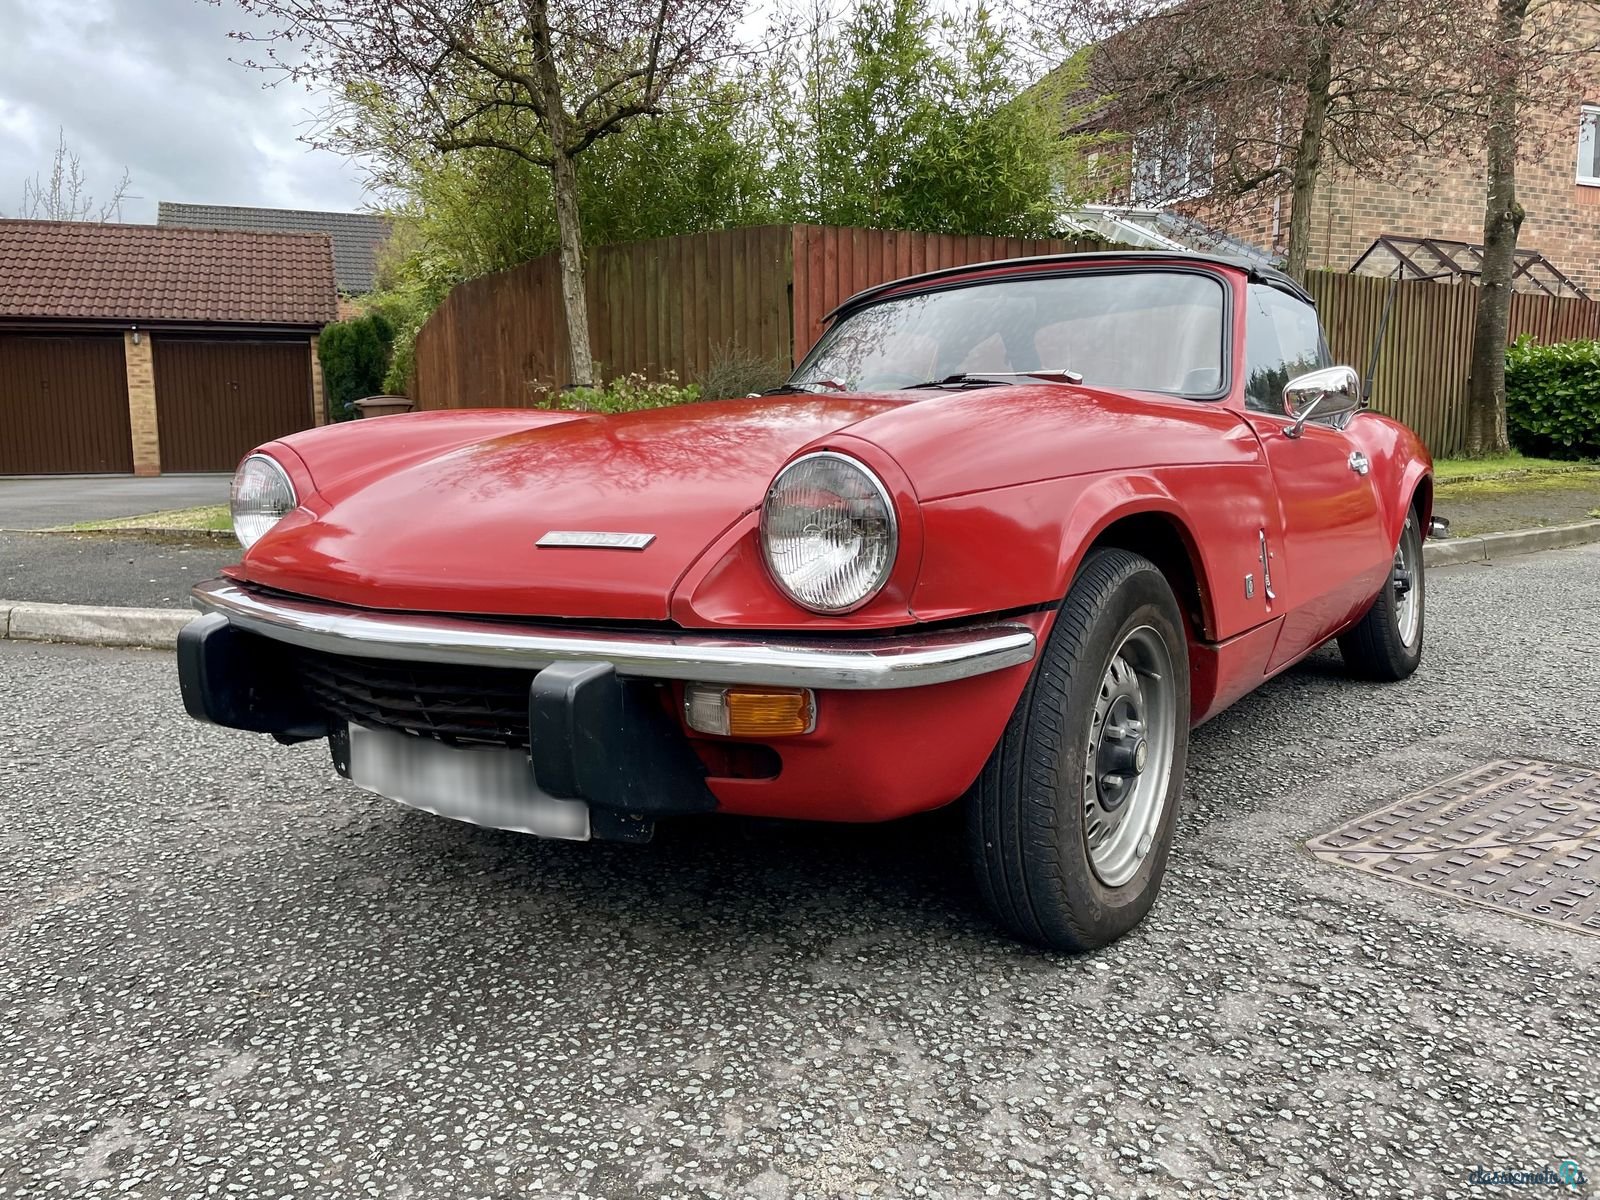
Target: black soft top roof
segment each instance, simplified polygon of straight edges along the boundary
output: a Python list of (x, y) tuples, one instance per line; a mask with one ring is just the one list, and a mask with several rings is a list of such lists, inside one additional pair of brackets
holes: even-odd
[(957, 282), (964, 276), (1003, 267), (1048, 268), (1053, 265), (1069, 265), (1131, 260), (1147, 263), (1194, 263), (1231, 268), (1245, 273), (1252, 279), (1286, 292), (1313, 306), (1315, 301), (1293, 277), (1276, 268), (1261, 266), (1239, 257), (1183, 251), (1125, 249), (1023, 257), (968, 264), (895, 279), (863, 290), (848, 298), (827, 314), (824, 320), (831, 320), (871, 303), (886, 293), (911, 285), (936, 285)]

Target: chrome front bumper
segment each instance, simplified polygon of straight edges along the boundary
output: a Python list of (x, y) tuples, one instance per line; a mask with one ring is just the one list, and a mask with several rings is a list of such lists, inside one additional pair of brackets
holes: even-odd
[(1035, 654), (1036, 638), (1029, 628), (1010, 622), (938, 630), (818, 640), (788, 633), (764, 637), (570, 628), (488, 619), (376, 611), (254, 592), (224, 578), (196, 585), (192, 597), (202, 612), (217, 612), (240, 629), (303, 648), (358, 657), (538, 670), (557, 662), (600, 662), (612, 664), (619, 675), (725, 684), (761, 684), (849, 690), (909, 688), (951, 682), (1030, 662)]

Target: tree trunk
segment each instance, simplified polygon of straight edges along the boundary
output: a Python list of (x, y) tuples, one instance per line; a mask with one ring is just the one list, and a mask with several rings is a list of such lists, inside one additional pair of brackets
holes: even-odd
[(1505, 386), (1505, 358), (1517, 241), (1525, 213), (1516, 198), (1516, 161), (1518, 137), (1516, 50), (1529, 0), (1497, 0), (1497, 30), (1501, 60), (1490, 102), (1487, 135), (1487, 193), (1483, 239), (1484, 249), (1479, 301), (1474, 330), (1467, 407), (1467, 454), (1476, 457), (1509, 452)]
[(1311, 209), (1320, 170), (1325, 128), (1330, 105), (1332, 72), (1331, 49), (1324, 43), (1318, 46), (1307, 81), (1307, 103), (1293, 164), (1291, 205), (1286, 269), (1294, 278), (1303, 279), (1309, 256), (1311, 233)]
[(559, 239), (559, 256), (563, 304), (568, 333), (571, 384), (592, 387), (596, 382), (589, 331), (581, 223), (578, 202), (578, 182), (573, 158), (558, 147), (554, 154), (551, 171)]
[(545, 128), (551, 143), (550, 171), (559, 238), (559, 257), (564, 312), (568, 331), (570, 383), (581, 387), (597, 384), (590, 341), (577, 178), (574, 159), (569, 150), (568, 135), (569, 120), (554, 57), (553, 39), (549, 25), (547, 0), (537, 0), (529, 8), (529, 28), (534, 54), (534, 71)]

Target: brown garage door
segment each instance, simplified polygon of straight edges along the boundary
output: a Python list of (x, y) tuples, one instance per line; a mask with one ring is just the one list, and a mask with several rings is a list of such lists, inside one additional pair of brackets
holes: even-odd
[(233, 471), (241, 457), (260, 444), (313, 425), (309, 342), (202, 339), (167, 335), (154, 338), (153, 353), (162, 472)]
[(0, 333), (0, 474), (127, 473), (133, 470), (125, 365), (121, 335), (40, 336)]

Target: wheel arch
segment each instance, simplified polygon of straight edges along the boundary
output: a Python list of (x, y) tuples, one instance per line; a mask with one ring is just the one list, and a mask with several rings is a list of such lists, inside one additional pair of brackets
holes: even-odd
[(1198, 639), (1211, 637), (1216, 624), (1211, 591), (1197, 541), (1180, 514), (1164, 508), (1148, 508), (1107, 517), (1088, 542), (1073, 567), (1073, 579), (1090, 552), (1100, 548), (1119, 548), (1149, 559), (1167, 579), (1189, 624), (1192, 636)]
[(1417, 509), (1423, 538), (1428, 536), (1430, 523), (1433, 512), (1434, 492), (1434, 476), (1429, 472), (1423, 471), (1419, 473), (1414, 473), (1406, 492), (1410, 506)]

